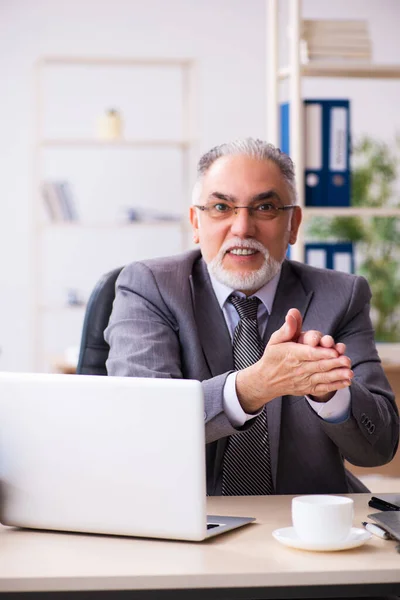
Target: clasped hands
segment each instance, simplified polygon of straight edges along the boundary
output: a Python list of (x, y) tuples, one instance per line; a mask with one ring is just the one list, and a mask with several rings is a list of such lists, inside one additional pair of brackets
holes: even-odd
[(308, 396), (317, 401), (326, 402), (339, 390), (349, 386), (353, 377), (350, 358), (345, 355), (346, 346), (342, 343), (336, 343), (332, 337), (313, 330), (302, 332), (302, 316), (298, 310), (293, 308), (288, 311), (283, 326), (272, 334), (261, 359), (249, 367), (238, 372), (236, 380), (236, 391), (243, 410), (249, 414), (256, 412), (265, 404), (274, 398), (285, 395)]

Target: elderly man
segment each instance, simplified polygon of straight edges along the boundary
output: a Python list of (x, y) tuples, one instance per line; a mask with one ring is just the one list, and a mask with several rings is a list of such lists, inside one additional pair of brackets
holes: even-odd
[(297, 206), (293, 165), (289, 157), (274, 147), (259, 140), (245, 139), (215, 147), (200, 159), (190, 214), (194, 240), (201, 247), (180, 256), (130, 263), (119, 276), (113, 310), (105, 337), (110, 346), (107, 368), (109, 375), (199, 379), (204, 389), (208, 494), (216, 495), (365, 492), (366, 488), (345, 470), (343, 460), (365, 467), (381, 465), (391, 460), (398, 444), (399, 422), (394, 399), (376, 351), (369, 313), (370, 289), (364, 278), (315, 268), (285, 259), (288, 244), (295, 244), (301, 220), (301, 208)]

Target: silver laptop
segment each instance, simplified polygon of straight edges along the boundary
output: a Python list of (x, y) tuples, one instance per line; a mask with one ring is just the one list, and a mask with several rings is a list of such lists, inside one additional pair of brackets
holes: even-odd
[(255, 520), (247, 517), (206, 516), (204, 408), (202, 388), (198, 381), (183, 380), (44, 374), (0, 373), (0, 477), (1, 493), (0, 522), (5, 525), (33, 528), (200, 541)]

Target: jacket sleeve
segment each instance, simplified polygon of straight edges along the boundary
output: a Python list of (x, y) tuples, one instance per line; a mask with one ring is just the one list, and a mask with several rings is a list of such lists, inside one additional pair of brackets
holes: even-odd
[[(116, 282), (116, 294), (109, 323), (104, 333), (104, 337), (110, 348), (106, 366), (108, 375), (114, 376), (172, 378), (187, 378), (182, 366), (182, 352), (190, 349), (183, 350), (179, 335), (179, 324), (163, 298), (152, 271), (142, 263), (134, 263), (123, 269)], [(207, 443), (238, 432), (230, 423), (223, 411), (222, 401), (225, 382), (229, 372), (212, 377), (208, 371), (203, 374), (199, 366), (198, 373), (190, 377), (201, 380), (204, 394), (205, 408), (204, 412), (206, 439)]]
[(351, 411), (348, 419), (340, 423), (329, 423), (320, 419), (321, 426), (349, 462), (357, 466), (370, 467), (385, 464), (392, 459), (397, 449), (399, 437), (399, 418), (394, 396), (383, 370), (375, 345), (373, 329), (369, 314), (371, 293), (368, 284), (364, 278), (358, 276), (354, 281), (353, 288), (347, 311), (338, 326), (334, 334), (335, 341), (346, 343), (346, 354), (351, 358), (354, 375), (350, 389), (351, 397)]

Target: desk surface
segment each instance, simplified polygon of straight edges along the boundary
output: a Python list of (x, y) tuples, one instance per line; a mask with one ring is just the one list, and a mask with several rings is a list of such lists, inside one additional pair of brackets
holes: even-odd
[[(303, 586), (351, 585), (368, 585), (387, 592), (390, 584), (396, 583), (400, 591), (400, 556), (395, 549), (396, 542), (383, 540), (374, 536), (362, 547), (347, 551), (322, 553), (299, 551), (282, 546), (270, 535), (274, 529), (291, 525), (290, 512), (291, 496), (273, 496), (269, 497), (213, 497), (208, 499), (209, 514), (222, 514), (255, 516), (258, 522), (200, 543), (195, 543), (64, 533), (39, 532), (0, 527), (0, 592), (14, 591), (131, 590), (169, 590), (209, 588), (215, 590), (215, 598), (228, 597), (220, 593), (223, 588), (259, 588), (268, 589), (295, 586), (298, 591)], [(375, 511), (366, 506), (371, 494), (355, 494), (355, 526), (359, 526), (367, 514)]]

